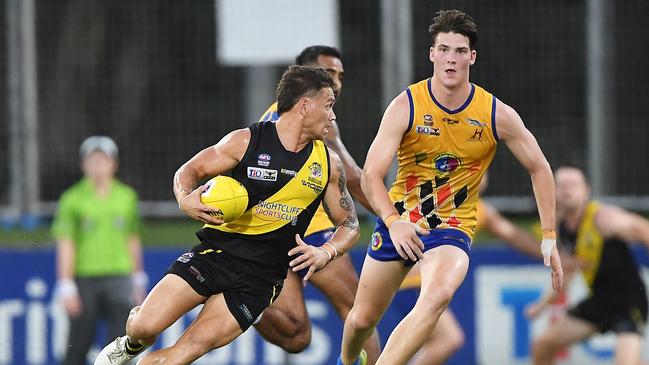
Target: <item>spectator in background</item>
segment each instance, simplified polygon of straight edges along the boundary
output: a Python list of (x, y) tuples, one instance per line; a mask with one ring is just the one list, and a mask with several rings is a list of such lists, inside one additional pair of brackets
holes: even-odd
[(52, 230), (57, 242), (57, 275), (56, 296), (62, 303), (70, 319), (70, 328), (64, 365), (85, 365), (87, 353), (95, 337), (96, 325), (100, 318), (106, 319), (108, 327), (108, 338), (114, 338), (120, 335), (125, 324), (128, 312), (133, 305), (141, 303), (146, 293), (147, 276), (142, 270), (142, 256), (139, 236), (138, 199), (134, 190), (114, 178), (118, 165), (118, 148), (111, 138), (104, 136), (91, 136), (80, 145), (81, 168), (85, 177), (64, 192), (60, 199)]

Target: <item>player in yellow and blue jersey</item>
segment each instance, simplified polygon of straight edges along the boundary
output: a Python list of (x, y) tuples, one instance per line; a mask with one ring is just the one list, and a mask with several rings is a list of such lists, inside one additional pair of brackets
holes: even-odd
[[(477, 27), (470, 16), (458, 10), (442, 10), (436, 14), (429, 29), (432, 41), (428, 56), (435, 68), (432, 77), (411, 85), (393, 100), (386, 110), (377, 135), (368, 152), (362, 178), (362, 188), (378, 216), (376, 229), (364, 264), (354, 305), (345, 323), (341, 355), (337, 364), (356, 364), (364, 341), (373, 330), (412, 265), (419, 261), (422, 279), (420, 295), (413, 309), (394, 330), (377, 362), (381, 365), (404, 365), (424, 343), (467, 273), (471, 241), (475, 230), (479, 183), (493, 158), (498, 140), (502, 140), (531, 176), (544, 235), (541, 247), (545, 264), (552, 267), (553, 287), (558, 290), (562, 285), (563, 275), (556, 245), (554, 181), (550, 167), (533, 135), (527, 130), (516, 112), (487, 91), (469, 81), (469, 70), (476, 60)], [(388, 193), (383, 181), (396, 152), (398, 163), (397, 177)]]

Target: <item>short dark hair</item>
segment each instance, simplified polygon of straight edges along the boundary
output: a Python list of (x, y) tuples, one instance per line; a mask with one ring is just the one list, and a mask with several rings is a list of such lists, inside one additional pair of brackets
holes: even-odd
[(317, 63), (317, 58), (321, 55), (336, 57), (342, 61), (342, 53), (338, 48), (329, 46), (319, 45), (316, 45), (305, 48), (295, 59), (295, 65), (311, 65)]
[(429, 27), (429, 33), (432, 38), (432, 44), (435, 44), (437, 35), (440, 33), (457, 33), (466, 36), (469, 40), (470, 49), (474, 49), (478, 39), (478, 31), (477, 26), (471, 16), (459, 10), (454, 9), (452, 10), (441, 10), (436, 13), (432, 19), (432, 23)]
[(581, 164), (570, 161), (570, 162), (565, 163), (560, 165), (554, 170), (554, 174), (555, 174), (561, 169), (571, 169), (579, 171), (582, 175), (587, 185), (590, 185), (590, 181), (589, 174), (585, 168)]
[(289, 68), (285, 71), (278, 85), (276, 93), (277, 99), (277, 111), (279, 115), (289, 110), (303, 97), (312, 97), (321, 90), (328, 87), (333, 88), (334, 83), (332, 78), (324, 69), (306, 66), (295, 65), (287, 67)]

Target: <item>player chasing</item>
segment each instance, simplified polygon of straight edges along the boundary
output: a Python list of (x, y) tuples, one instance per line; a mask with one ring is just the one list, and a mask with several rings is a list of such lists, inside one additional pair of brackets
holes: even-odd
[[(493, 158), (497, 142), (503, 140), (512, 153), (530, 174), (544, 235), (541, 247), (545, 265), (552, 267), (552, 279), (554, 290), (562, 288), (563, 275), (556, 245), (554, 182), (551, 169), (535, 139), (514, 110), (480, 87), (469, 82), (469, 71), (476, 59), (477, 27), (470, 16), (458, 10), (442, 10), (436, 14), (429, 30), (433, 41), (428, 55), (435, 68), (432, 77), (412, 85), (394, 99), (385, 112), (376, 137), (368, 152), (362, 178), (362, 188), (379, 217), (373, 238), (365, 260), (354, 305), (345, 322), (341, 355), (337, 364), (356, 364), (364, 342), (374, 329), (412, 265), (418, 261), (421, 268), (421, 293), (413, 309), (400, 323), (391, 334), (376, 364), (383, 365), (406, 364), (424, 343), (467, 273), (471, 240), (475, 229), (479, 182)], [(397, 177), (389, 193), (382, 181), (396, 152), (398, 163)]]
[[(553, 363), (555, 354), (562, 349), (598, 333), (613, 332), (618, 335), (614, 358), (614, 364), (641, 364), (641, 350), (647, 318), (647, 300), (645, 287), (629, 248), (630, 242), (640, 242), (649, 248), (649, 222), (644, 218), (616, 207), (589, 200), (590, 188), (582, 169), (570, 166), (558, 168), (555, 175), (557, 186), (557, 210), (559, 221), (560, 249), (583, 263), (582, 274), (590, 290), (589, 296), (577, 304), (550, 325), (533, 343), (532, 352), (534, 365), (548, 365)], [(530, 306), (527, 313), (530, 318), (534, 318), (556, 299), (559, 293), (550, 292), (538, 302)], [(575, 272), (566, 269), (566, 287)]]
[[(345, 174), (341, 160), (335, 152), (329, 151), (321, 140), (325, 138), (335, 116), (332, 108), (335, 101), (332, 79), (324, 70), (310, 67), (292, 66), (282, 75), (277, 91), (279, 121), (275, 123), (260, 123), (231, 132), (215, 145), (205, 149), (181, 166), (175, 175), (173, 187), (180, 209), (192, 218), (204, 222), (205, 226), (196, 234), (202, 242), (176, 260), (141, 305), (130, 311), (125, 334), (103, 348), (95, 361), (95, 365), (118, 365), (132, 359), (153, 343), (159, 334), (196, 306), (203, 304), (200, 313), (174, 345), (145, 355), (137, 364), (189, 364), (211, 350), (228, 344), (250, 327), (255, 320), (279, 295), (289, 266), (295, 271), (306, 269), (305, 280), (335, 257), (349, 250), (359, 236), (358, 222), (353, 203), (345, 185)], [(217, 209), (201, 204), (200, 197), (206, 186), (196, 187), (200, 180), (227, 173), (244, 185), (249, 195), (248, 209), (236, 220), (226, 223), (209, 214)], [(307, 246), (301, 239), (316, 209), (322, 201), (338, 229), (322, 247)], [(288, 212), (295, 212), (291, 217), (278, 213)], [(281, 216), (274, 220), (268, 216)]]
[[(305, 270), (297, 273), (289, 272), (280, 296), (263, 314), (255, 327), (266, 340), (281, 347), (288, 352), (295, 353), (303, 351), (309, 344), (311, 339), (311, 324), (305, 307), (302, 281), (300, 277), (304, 275)], [(349, 256), (338, 253), (337, 258), (311, 277), (310, 282), (325, 295), (340, 317), (344, 321), (352, 307), (358, 283), (358, 276)], [(344, 72), (341, 52), (333, 47), (317, 45), (305, 48), (296, 58), (296, 64), (324, 68), (334, 80), (333, 88), (334, 96), (338, 98), (342, 88)], [(342, 161), (347, 179), (347, 187), (354, 198), (373, 213), (372, 209), (360, 187), (360, 179), (362, 171), (351, 156), (342, 141), (336, 119), (332, 120), (330, 129), (324, 140), (327, 146), (336, 152)], [(334, 234), (335, 228), (321, 204), (305, 232), (304, 242), (317, 248), (321, 246)], [(376, 330), (365, 343), (363, 357), (367, 356), (367, 365), (373, 365), (380, 354), (380, 341)], [(278, 121), (277, 103), (273, 103), (263, 115), (260, 121)]]

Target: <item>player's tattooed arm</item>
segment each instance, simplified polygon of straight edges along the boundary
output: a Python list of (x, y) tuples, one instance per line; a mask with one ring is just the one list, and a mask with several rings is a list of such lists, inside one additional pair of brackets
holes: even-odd
[(328, 216), (336, 225), (336, 230), (329, 242), (331, 251), (330, 254), (334, 257), (343, 253), (350, 249), (357, 240), (359, 235), (359, 224), (354, 204), (346, 185), (346, 177), (344, 167), (342, 161), (336, 153), (331, 150), (330, 155), (331, 171), (327, 190), (323, 199), (323, 206)]
[(336, 167), (339, 173), (338, 186), (339, 191), (341, 195), (339, 201), (341, 208), (347, 212), (347, 215), (343, 222), (339, 225), (347, 227), (351, 229), (359, 229), (359, 224), (357, 216), (353, 202), (350, 194), (346, 186), (346, 177), (344, 167), (341, 160), (337, 159), (336, 162), (338, 162)]

